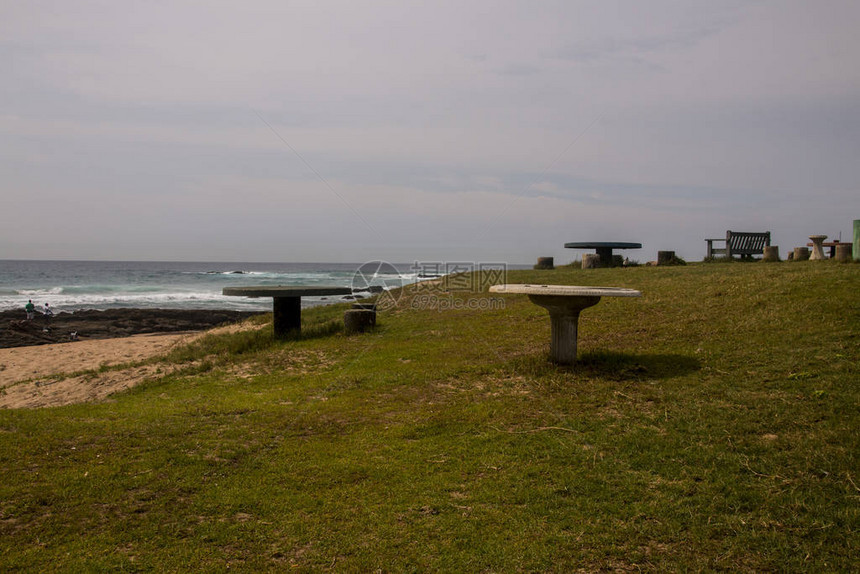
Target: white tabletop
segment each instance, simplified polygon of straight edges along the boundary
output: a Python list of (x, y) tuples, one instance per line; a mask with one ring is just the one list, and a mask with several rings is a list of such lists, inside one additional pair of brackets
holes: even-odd
[(633, 289), (608, 287), (557, 285), (517, 284), (504, 284), (490, 287), (489, 291), (495, 293), (505, 293), (535, 295), (568, 296), (575, 297), (581, 296), (594, 297), (610, 296), (615, 297), (641, 297), (641, 292)]

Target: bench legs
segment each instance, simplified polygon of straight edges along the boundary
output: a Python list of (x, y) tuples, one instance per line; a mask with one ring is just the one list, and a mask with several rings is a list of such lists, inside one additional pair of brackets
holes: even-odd
[(275, 338), (282, 339), (301, 332), (301, 297), (274, 297), (273, 302), (274, 330)]

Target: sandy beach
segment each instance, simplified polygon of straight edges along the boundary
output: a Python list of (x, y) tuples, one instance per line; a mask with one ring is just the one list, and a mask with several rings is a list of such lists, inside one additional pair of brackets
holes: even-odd
[[(101, 367), (137, 363), (167, 352), (176, 346), (184, 344), (209, 332), (220, 332), (253, 327), (242, 323), (223, 326), (204, 331), (147, 334), (8, 348), (0, 348), (0, 408), (14, 408), (58, 406), (73, 403), (102, 400), (112, 394), (126, 389), (156, 375), (162, 376), (172, 370), (164, 365), (145, 365), (96, 373), (91, 372)], [(76, 376), (67, 375), (83, 371), (90, 373)]]

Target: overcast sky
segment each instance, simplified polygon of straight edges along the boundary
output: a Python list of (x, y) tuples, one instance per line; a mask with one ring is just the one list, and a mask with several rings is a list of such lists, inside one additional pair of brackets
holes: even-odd
[(541, 255), (566, 263), (582, 253), (562, 248), (569, 241), (635, 241), (645, 245), (629, 257), (645, 262), (664, 249), (697, 261), (704, 256), (706, 237), (724, 237), (726, 230), (770, 231), (783, 256), (813, 233), (851, 237), (852, 219), (860, 219), (860, 3), (856, 1), (470, 1), (464, 2), (112, 1), (31, 1), (0, 4), (0, 51), (3, 71), (0, 95), (0, 258), (252, 261), (452, 261), (532, 263)]

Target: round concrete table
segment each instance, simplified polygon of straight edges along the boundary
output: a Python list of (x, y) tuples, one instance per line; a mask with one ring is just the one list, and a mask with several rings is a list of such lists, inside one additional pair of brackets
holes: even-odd
[(823, 250), (823, 243), (827, 236), (828, 235), (810, 235), (809, 238), (813, 245), (812, 255), (810, 256), (810, 260), (822, 260), (826, 259)]
[(579, 249), (595, 249), (600, 259), (600, 265), (608, 267), (612, 265), (613, 249), (642, 249), (642, 243), (620, 242), (570, 242), (564, 244), (564, 248)]
[(351, 294), (352, 290), (348, 287), (326, 286), (305, 287), (301, 286), (239, 286), (223, 288), (222, 293), (226, 296), (242, 296), (254, 298), (261, 297), (273, 297), (274, 334), (276, 338), (284, 338), (291, 334), (297, 334), (301, 332), (301, 297), (308, 296), (342, 295)]
[(551, 357), (554, 362), (561, 364), (572, 364), (576, 361), (578, 320), (581, 310), (597, 304), (602, 296), (620, 297), (640, 297), (642, 292), (631, 289), (608, 287), (571, 286), (557, 285), (505, 284), (490, 287), (490, 292), (499, 293), (526, 294), (532, 302), (548, 310), (551, 318)]

